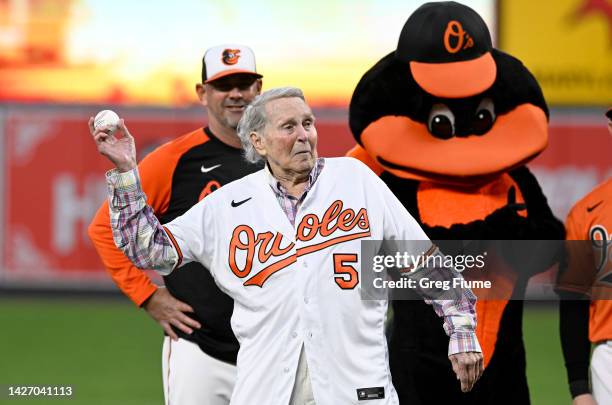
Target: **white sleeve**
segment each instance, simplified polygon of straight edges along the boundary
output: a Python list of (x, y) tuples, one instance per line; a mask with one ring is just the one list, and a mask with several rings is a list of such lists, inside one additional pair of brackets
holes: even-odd
[(418, 223), (412, 216), (379, 176), (378, 176), (363, 164), (359, 162), (362, 167), (367, 182), (372, 186), (367, 189), (371, 189), (382, 208), (384, 221), (384, 240), (430, 240)]
[(214, 250), (215, 221), (212, 212), (215, 209), (207, 202), (208, 198), (199, 202), (182, 215), (164, 225), (168, 234), (174, 241), (178, 249), (181, 260), (179, 267), (184, 264), (191, 262), (199, 262), (210, 270), (213, 258)]

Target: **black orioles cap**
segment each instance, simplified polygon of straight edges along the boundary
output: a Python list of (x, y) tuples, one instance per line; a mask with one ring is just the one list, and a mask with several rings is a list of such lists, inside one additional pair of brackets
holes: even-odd
[(456, 2), (442, 2), (426, 3), (417, 9), (407, 20), (401, 32), (395, 55), (398, 60), (409, 64), (412, 75), (421, 88), (435, 96), (447, 98), (457, 98), (468, 97), (483, 92), (494, 83), (497, 71), (495, 62), (491, 54), (492, 44), (490, 33), (483, 19), (473, 9)]

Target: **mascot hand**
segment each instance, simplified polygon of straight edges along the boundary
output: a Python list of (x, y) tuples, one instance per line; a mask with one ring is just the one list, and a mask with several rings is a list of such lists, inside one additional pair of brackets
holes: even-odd
[(521, 237), (524, 233), (524, 229), (527, 225), (527, 219), (519, 213), (527, 209), (525, 203), (516, 203), (516, 191), (514, 187), (511, 187), (508, 192), (507, 204), (503, 207), (498, 209), (485, 218), (485, 222), (491, 231), (491, 235), (496, 235), (495, 239), (521, 239)]

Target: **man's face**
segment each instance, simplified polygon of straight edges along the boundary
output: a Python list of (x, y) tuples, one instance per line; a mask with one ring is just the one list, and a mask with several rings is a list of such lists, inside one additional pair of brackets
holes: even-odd
[(213, 126), (218, 125), (235, 130), (242, 115), (247, 106), (261, 92), (261, 79), (249, 74), (233, 74), (203, 85), (198, 85), (197, 90), (203, 105), (208, 109), (209, 120)]
[(315, 119), (310, 108), (302, 99), (295, 97), (291, 98), (283, 98), (270, 101), (265, 106), (267, 119), (267, 123), (262, 131), (264, 135), (257, 137), (259, 141), (254, 144), (259, 153), (265, 156), (274, 174), (302, 174), (310, 172), (314, 165), (317, 157), (317, 133), (314, 123)]

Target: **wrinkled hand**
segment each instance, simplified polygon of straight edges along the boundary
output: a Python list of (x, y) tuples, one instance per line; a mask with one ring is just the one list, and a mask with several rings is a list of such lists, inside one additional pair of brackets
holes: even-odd
[(173, 297), (166, 288), (160, 286), (145, 303), (143, 307), (155, 321), (159, 323), (169, 337), (176, 341), (179, 338), (170, 325), (172, 325), (184, 332), (188, 334), (194, 333), (192, 328), (200, 329), (200, 323), (185, 314), (187, 312), (194, 312), (193, 308), (187, 304)]
[(482, 353), (476, 352), (462, 352), (464, 353), (459, 353), (449, 356), (450, 362), (451, 360), (453, 370), (456, 374), (458, 380), (460, 380), (462, 392), (469, 392), (473, 387), (476, 382), (482, 375), (484, 368)]
[(591, 394), (581, 394), (583, 395), (579, 395), (574, 398), (572, 404), (575, 405), (597, 405), (597, 402), (596, 402)]
[[(115, 132), (111, 132), (109, 127), (105, 126), (94, 129), (94, 118), (91, 116), (88, 122), (91, 135), (93, 136), (99, 152), (110, 160), (117, 168), (121, 172), (126, 172), (131, 170), (136, 167), (136, 152), (134, 139), (126, 127), (123, 119), (121, 119)], [(115, 136), (120, 133), (124, 134), (120, 139)]]

